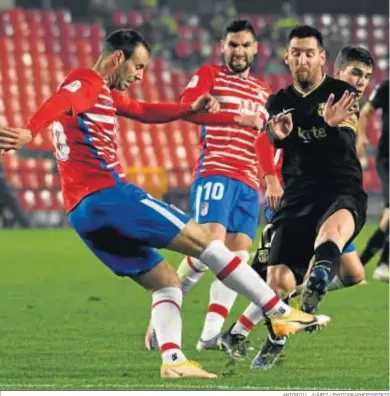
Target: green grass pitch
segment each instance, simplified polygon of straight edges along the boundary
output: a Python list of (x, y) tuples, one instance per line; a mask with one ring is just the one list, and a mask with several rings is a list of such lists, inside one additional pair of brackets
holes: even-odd
[[(232, 372), (226, 368), (227, 359), (223, 353), (215, 351), (198, 353), (194, 348), (200, 333), (208, 301), (208, 290), (211, 279), (210, 274), (185, 298), (183, 310), (184, 321), (183, 346), (188, 357), (198, 361), (206, 368), (221, 375), (217, 380), (159, 380), (160, 357), (158, 353), (143, 351), (143, 338), (150, 312), (150, 296), (130, 280), (115, 277), (87, 249), (72, 230), (2, 231), (0, 237), (0, 258), (1, 262), (0, 287), (0, 390), (49, 389), (151, 389), (197, 389), (201, 390), (220, 389), (301, 389), (366, 389), (389, 390), (389, 306), (388, 285), (373, 281), (371, 276), (375, 263), (371, 261), (367, 271), (368, 285), (329, 293), (320, 311), (333, 317), (331, 325), (318, 334), (300, 334), (290, 339), (285, 358), (276, 368), (265, 372), (250, 372), (250, 361), (236, 364)], [(259, 348), (265, 337), (265, 328), (261, 325), (251, 334), (250, 341)], [(227, 325), (246, 307), (246, 300), (240, 297), (233, 309)], [(361, 234), (357, 242), (360, 249), (375, 227), (370, 225)], [(174, 265), (179, 264), (180, 256), (167, 252), (166, 257)]]

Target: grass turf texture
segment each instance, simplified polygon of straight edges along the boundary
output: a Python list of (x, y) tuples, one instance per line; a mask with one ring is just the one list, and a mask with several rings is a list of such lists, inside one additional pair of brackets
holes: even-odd
[[(368, 285), (329, 293), (320, 311), (332, 316), (331, 326), (316, 334), (300, 334), (290, 339), (285, 358), (274, 369), (264, 372), (249, 370), (250, 361), (236, 364), (232, 370), (227, 366), (227, 359), (223, 353), (215, 351), (197, 352), (194, 348), (200, 334), (208, 301), (208, 292), (211, 279), (210, 273), (185, 299), (183, 309), (184, 321), (183, 346), (188, 358), (199, 361), (206, 368), (221, 375), (217, 380), (159, 380), (160, 353), (143, 351), (144, 332), (149, 319), (150, 297), (143, 289), (129, 280), (116, 277), (90, 253), (72, 230), (2, 231), (0, 237), (1, 260), (0, 293), (0, 390), (43, 389), (190, 389), (194, 390), (229, 389), (362, 389), (389, 390), (389, 312), (388, 285), (373, 281), (371, 276), (375, 265), (373, 260), (367, 270)], [(261, 325), (251, 334), (250, 341), (259, 348), (266, 336), (265, 326)], [(227, 325), (240, 314), (246, 305), (246, 299), (240, 298), (234, 306)], [(367, 226), (357, 240), (359, 251), (375, 227)], [(165, 252), (166, 258), (174, 265), (178, 265), (181, 256)]]

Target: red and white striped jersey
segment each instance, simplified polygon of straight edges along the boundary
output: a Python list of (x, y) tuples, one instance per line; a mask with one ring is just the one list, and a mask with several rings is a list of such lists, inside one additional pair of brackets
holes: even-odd
[(77, 205), (82, 198), (100, 189), (115, 185), (117, 181), (125, 180), (117, 155), (116, 130), (116, 108), (112, 93), (105, 81), (91, 69), (76, 69), (68, 75), (59, 88), (59, 92), (67, 96), (72, 104), (72, 114), (61, 115), (53, 124), (53, 141), (61, 179), (64, 199), (64, 205), (67, 212)]
[[(260, 133), (254, 129), (235, 126), (214, 126), (202, 125), (200, 138), (201, 152), (194, 171), (194, 179), (211, 175), (221, 175), (242, 181), (254, 189), (259, 189), (258, 166), (254, 143)], [(200, 95), (208, 92), (220, 102), (222, 112), (237, 114), (248, 114), (261, 113), (267, 118), (265, 106), (270, 90), (266, 84), (251, 76), (243, 78), (234, 73), (227, 66), (205, 65), (200, 67), (187, 86), (181, 98), (182, 102), (192, 102)]]

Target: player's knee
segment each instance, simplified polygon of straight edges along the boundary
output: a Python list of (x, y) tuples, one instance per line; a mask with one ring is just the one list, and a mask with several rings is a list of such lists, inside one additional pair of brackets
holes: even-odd
[(363, 268), (360, 270), (355, 271), (353, 274), (344, 274), (342, 278), (342, 283), (346, 286), (348, 287), (353, 286), (359, 284), (364, 281), (365, 277), (365, 273)]
[(321, 228), (317, 236), (315, 243), (315, 248), (324, 243), (330, 241), (334, 243), (339, 247), (340, 251), (341, 251), (346, 242), (345, 240), (345, 236), (342, 235), (341, 228), (342, 227), (331, 227)]
[(345, 286), (352, 286), (361, 283), (365, 278), (365, 271), (363, 265), (360, 260), (358, 255), (355, 251), (350, 253), (346, 253), (341, 256), (340, 271), (340, 275), (342, 282)]

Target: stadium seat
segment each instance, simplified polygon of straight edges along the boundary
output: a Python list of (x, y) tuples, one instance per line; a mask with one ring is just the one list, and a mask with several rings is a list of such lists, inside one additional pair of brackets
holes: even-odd
[[(73, 23), (69, 10), (40, 10), (15, 8), (0, 10), (0, 98), (0, 123), (23, 126), (34, 111), (57, 87), (69, 71), (74, 67), (91, 65), (100, 53), (105, 30), (100, 24)], [(121, 119), (118, 122), (120, 159), (129, 167), (154, 169), (163, 168), (167, 170), (167, 182), (170, 188), (187, 187), (191, 181), (191, 170), (196, 163), (199, 151), (199, 127), (184, 121), (161, 125), (143, 125), (138, 122)], [(194, 71), (185, 71), (180, 66), (180, 59), (186, 61), (197, 53), (207, 53), (206, 49), (211, 48), (210, 57), (206, 62), (221, 63), (220, 42), (209, 39), (210, 35), (199, 23), (199, 17), (179, 12), (175, 14), (178, 25), (178, 41), (174, 51), (179, 62), (174, 64), (168, 59), (157, 57), (151, 61), (142, 84), (135, 84), (129, 90), (131, 97), (147, 101), (178, 101), (181, 93), (192, 76)], [(53, 160), (21, 160), (15, 155), (6, 155), (3, 161), (5, 173), (16, 190), (26, 210), (62, 210), (62, 201), (58, 176)], [(322, 29), (336, 28), (346, 41), (371, 47), (378, 66), (368, 92), (387, 74), (388, 37), (389, 19), (381, 15), (365, 16), (361, 15), (329, 14), (317, 15), (305, 14), (302, 19), (306, 23), (315, 25)], [(261, 40), (258, 49), (258, 64), (255, 74), (266, 80), (274, 91), (291, 82), (289, 74), (264, 73), (265, 67), (278, 49), (266, 40)], [(150, 10), (126, 12), (117, 11), (112, 14), (113, 24), (137, 27), (153, 17)], [(44, 131), (29, 145), (29, 150), (52, 151), (52, 133), (49, 127)], [(274, 23), (276, 15), (248, 15), (260, 36)], [(364, 177), (365, 187), (378, 191), (379, 181), (374, 167), (372, 162)], [(372, 145), (377, 145), (379, 133), (379, 115), (370, 121), (368, 137)]]

